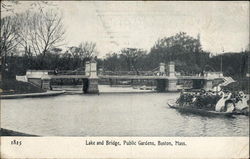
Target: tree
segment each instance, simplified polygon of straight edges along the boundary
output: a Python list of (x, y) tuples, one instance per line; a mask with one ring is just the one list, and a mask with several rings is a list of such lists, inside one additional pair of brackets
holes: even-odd
[(92, 42), (82, 42), (81, 44), (80, 42), (79, 49), (79, 55), (81, 58), (82, 59), (89, 60), (96, 56), (97, 56), (98, 53), (96, 47), (96, 43)]
[[(175, 61), (179, 63), (183, 66), (187, 65), (191, 67), (192, 68), (194, 72), (199, 73), (196, 71), (200, 71), (205, 65), (207, 61), (209, 58), (209, 53), (203, 51), (201, 46), (200, 39), (200, 35), (197, 36), (197, 38), (192, 37), (183, 32), (182, 32), (170, 37), (166, 37), (158, 40), (155, 44), (151, 49), (150, 54), (151, 59), (152, 57), (152, 61), (157, 62), (157, 63), (164, 62), (166, 63), (170, 61)], [(177, 67), (177, 68), (186, 69), (182, 67)], [(180, 71), (184, 71), (185, 73), (185, 70), (177, 70)], [(201, 69), (197, 69), (199, 66)]]
[[(1, 66), (1, 71), (3, 72), (7, 70), (7, 66), (11, 68), (9, 64), (14, 62), (10, 62), (14, 53), (22, 52), (24, 49), (24, 53), (23, 60), (28, 64), (22, 65), (26, 68), (42, 69), (44, 64), (45, 58), (46, 54), (56, 53), (52, 49), (56, 47), (61, 45), (64, 39), (65, 32), (63, 27), (62, 18), (61, 14), (52, 10), (44, 9), (44, 5), (51, 5), (46, 2), (29, 2), (29, 7), (22, 10), (15, 9), (21, 7), (22, 2), (16, 1), (5, 1), (1, 3), (1, 38), (0, 45), (2, 65)], [(34, 61), (34, 54), (37, 59)], [(7, 59), (9, 60), (8, 65), (7, 63)], [(47, 58), (52, 55), (48, 55)]]
[(139, 73), (138, 67), (137, 65), (138, 59), (142, 57), (144, 55), (145, 55), (146, 52), (144, 50), (135, 48), (124, 48), (126, 49), (122, 49), (121, 52), (121, 57), (125, 57), (127, 63), (128, 71), (130, 71), (135, 70), (138, 75)]
[(9, 1), (1, 1), (1, 17), (15, 17), (16, 23), (18, 23), (19, 28), (20, 28), (18, 33), (21, 40), (21, 46), (23, 46), (26, 55), (31, 56), (33, 51), (34, 53), (33, 49), (31, 52), (31, 42), (30, 44), (31, 39), (30, 37), (31, 33), (30, 33), (32, 30), (30, 26), (31, 25), (34, 14), (38, 14), (40, 13), (44, 15), (45, 16), (47, 16), (45, 12), (45, 7), (50, 7), (57, 6), (51, 2), (43, 1), (29, 2), (25, 2), (17, 0), (13, 0)]
[(169, 61), (170, 60), (174, 60), (174, 55), (180, 55), (184, 53), (197, 53), (202, 52), (199, 35), (198, 35), (197, 39), (190, 36), (183, 32), (182, 32), (170, 37), (166, 37), (158, 40), (151, 50), (151, 53), (161, 53), (164, 55), (168, 55), (167, 59), (166, 57), (165, 59)]
[(0, 44), (1, 56), (3, 55), (5, 56), (17, 46), (20, 42), (19, 34), (18, 34), (20, 29), (18, 25), (18, 23), (16, 17), (4, 17), (6, 18), (1, 18), (1, 39)]
[(19, 32), (20, 28), (17, 21), (16, 17), (12, 17), (8, 16), (8, 17), (1, 18), (1, 32), (0, 47), (2, 64), (1, 67), (2, 67), (1, 70), (3, 74), (3, 78), (5, 75), (6, 70), (7, 72), (8, 66), (7, 57), (11, 55), (12, 57), (13, 53), (13, 50), (15, 50), (17, 46), (20, 42)]
[(118, 54), (116, 53), (109, 53), (109, 55), (108, 53), (103, 61), (103, 66), (104, 71), (113, 71), (111, 72), (120, 71), (122, 70), (122, 63)]
[(29, 25), (30, 33), (30, 41), (32, 46), (31, 47), (33, 51), (37, 54), (42, 54), (42, 56), (46, 56), (44, 55), (52, 48), (60, 46), (61, 42), (64, 40), (64, 36), (65, 32), (62, 21), (62, 16), (57, 13), (51, 10), (46, 12), (41, 12), (32, 14), (30, 19), (31, 21)]
[(77, 48), (77, 46), (73, 46), (69, 47), (67, 51), (65, 53), (63, 57), (66, 61), (66, 58), (68, 61), (71, 60), (70, 64), (68, 63), (69, 64), (71, 69), (81, 69), (83, 68), (86, 61), (89, 60), (90, 60), (95, 57), (98, 53), (96, 48), (96, 44), (93, 42), (81, 42)]

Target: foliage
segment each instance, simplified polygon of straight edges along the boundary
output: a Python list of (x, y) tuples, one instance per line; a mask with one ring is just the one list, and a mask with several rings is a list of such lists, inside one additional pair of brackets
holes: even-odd
[(249, 94), (250, 92), (249, 82), (249, 78), (245, 77), (246, 78), (240, 78), (236, 80), (238, 81), (229, 84), (229, 85), (223, 87), (224, 90), (228, 90), (232, 92), (237, 92), (242, 91), (247, 94)]
[(175, 61), (177, 65), (176, 69), (180, 72), (197, 73), (202, 72), (204, 68), (204, 65), (207, 61), (209, 57), (209, 53), (203, 51), (201, 46), (199, 34), (196, 39), (192, 37), (183, 32), (181, 32), (171, 37), (166, 37), (158, 40), (155, 45), (151, 48), (150, 55), (151, 59), (155, 61), (158, 63), (162, 62), (167, 63), (171, 61)]
[[(98, 67), (103, 69), (103, 71), (111, 71), (115, 72), (120, 71), (132, 71), (137, 74), (141, 71), (151, 71), (159, 66), (160, 62), (167, 63), (174, 60), (177, 71), (184, 75), (189, 75), (201, 73), (205, 71), (220, 71), (221, 65), (221, 59), (222, 61), (222, 70), (225, 75), (231, 76), (237, 78), (243, 77), (247, 71), (249, 52), (235, 53), (228, 53), (210, 57), (208, 52), (203, 51), (200, 43), (199, 36), (196, 39), (182, 32), (172, 36), (159, 39), (149, 52), (138, 48), (124, 48), (117, 52), (107, 54), (104, 59), (97, 59)], [(31, 36), (23, 36), (28, 35), (31, 30), (25, 30), (24, 26), (29, 24), (23, 24), (25, 25), (18, 28), (19, 36), (22, 39), (18, 48), (13, 47), (12, 52), (17, 52), (17, 49), (24, 48), (24, 54), (20, 56), (7, 52), (6, 56), (8, 75), (11, 77), (15, 77), (15, 75), (24, 75), (27, 69), (54, 70), (54, 69), (65, 70), (84, 70), (85, 63), (86, 61), (94, 58), (98, 53), (96, 49), (96, 43), (84, 41), (77, 46), (72, 46), (67, 49), (69, 50), (64, 51), (60, 48), (55, 46), (54, 44), (39, 50), (47, 50), (45, 51), (35, 53), (35, 47), (31, 47), (37, 43), (32, 44), (32, 40)], [(42, 36), (43, 31), (38, 29), (36, 35)], [(22, 18), (27, 17), (33, 17), (26, 12)], [(49, 32), (45, 33), (49, 35)]]
[(138, 75), (138, 63), (139, 59), (143, 57), (145, 55), (145, 51), (141, 50), (143, 49), (130, 48), (126, 48), (121, 50), (121, 58), (124, 58), (127, 64), (127, 68), (129, 72), (130, 71), (135, 70), (137, 73)]
[(202, 50), (199, 37), (196, 39), (190, 36), (182, 32), (170, 37), (166, 37), (158, 40), (149, 53), (141, 49), (133, 48), (128, 48), (122, 49), (120, 53), (109, 54), (104, 61), (105, 70), (109, 70), (113, 71), (116, 69), (129, 71), (148, 70), (152, 70), (160, 65), (158, 63), (167, 63), (171, 61), (175, 61), (176, 66), (176, 70), (184, 74), (199, 73), (203, 71), (205, 67), (205, 65), (209, 59), (209, 53)]
[[(225, 75), (231, 76), (235, 78), (239, 78), (244, 77), (247, 72), (249, 63), (249, 56), (250, 52), (248, 51), (244, 51), (246, 52), (236, 53), (227, 53), (216, 56), (211, 57), (209, 61), (208, 60), (208, 65), (212, 66), (213, 67), (215, 71), (219, 71), (222, 69)], [(221, 69), (221, 65), (222, 63), (222, 67)]]
[(36, 57), (36, 66), (39, 66), (38, 69), (42, 69), (47, 66), (44, 65), (46, 58), (47, 54), (59, 51), (54, 49), (64, 40), (64, 28), (62, 22), (62, 16), (55, 12), (51, 10), (47, 11), (40, 10), (39, 12), (33, 12), (27, 11), (23, 13), (13, 15), (4, 17), (1, 18), (1, 39), (0, 43), (1, 59), (1, 71), (3, 74), (3, 78), (10, 78), (14, 72), (13, 69), (13, 61), (8, 61), (13, 59), (14, 53), (20, 52), (23, 47), (24, 53), (24, 61), (31, 65), (30, 59)]

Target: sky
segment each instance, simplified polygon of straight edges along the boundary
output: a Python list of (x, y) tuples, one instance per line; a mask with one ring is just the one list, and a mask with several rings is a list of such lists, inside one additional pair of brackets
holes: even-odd
[(249, 43), (249, 2), (237, 2), (229, 1), (225, 2), (221, 1), (183, 2), (174, 1), (170, 2), (164, 1), (120, 1), (116, 2), (112, 1), (105, 2), (101, 1), (54, 1), (52, 8), (56, 9), (63, 13), (66, 32), (66, 41), (67, 46), (78, 46), (80, 42), (89, 41), (96, 42), (100, 58), (108, 53), (115, 52), (127, 47), (132, 47), (145, 49), (149, 51), (156, 41), (160, 38), (172, 36), (179, 32), (185, 32), (189, 35), (195, 37), (200, 34), (201, 43), (204, 50), (217, 54), (223, 51), (228, 52), (238, 52), (246, 49)]

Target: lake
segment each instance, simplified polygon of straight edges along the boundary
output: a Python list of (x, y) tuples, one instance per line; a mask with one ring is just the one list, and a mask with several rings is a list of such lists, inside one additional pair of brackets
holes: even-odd
[(129, 88), (110, 88), (104, 87), (104, 91), (97, 95), (88, 95), (79, 93), (68, 94), (52, 97), (15, 99), (1, 100), (1, 127), (29, 134), (45, 136), (179, 136), (183, 137), (190, 136), (194, 137), (203, 136), (249, 136), (249, 118), (246, 116), (238, 116), (235, 118), (226, 118), (204, 117), (192, 114), (182, 114), (174, 109), (170, 109), (167, 105), (167, 101), (178, 98), (179, 93), (158, 93), (147, 91), (129, 91)]

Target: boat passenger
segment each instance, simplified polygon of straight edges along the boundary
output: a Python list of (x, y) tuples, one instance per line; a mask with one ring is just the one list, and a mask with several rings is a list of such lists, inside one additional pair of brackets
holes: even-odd
[(195, 103), (197, 98), (198, 97), (194, 96), (192, 98), (192, 103)]
[(233, 102), (229, 102), (227, 103), (225, 109), (226, 107), (226, 112), (231, 112), (232, 113), (235, 109), (234, 103)]
[(241, 90), (239, 93), (238, 101), (236, 103), (236, 110), (242, 111), (243, 109), (247, 109), (249, 107), (247, 101), (249, 100), (249, 96), (244, 94), (243, 90), (242, 92)]
[(221, 84), (218, 85), (214, 87), (213, 88), (214, 93), (215, 92), (219, 92), (223, 89), (221, 89)]
[(229, 93), (226, 99), (227, 99), (225, 102), (225, 111), (228, 112), (233, 112), (235, 110), (235, 106), (233, 101), (231, 99), (230, 101), (232, 94), (233, 93)]
[(233, 93), (229, 92), (226, 94), (223, 92), (221, 92), (222, 96), (218, 102), (217, 103), (215, 107), (215, 110), (219, 112), (232, 112), (236, 109), (235, 108), (233, 101), (231, 99), (232, 94)]

